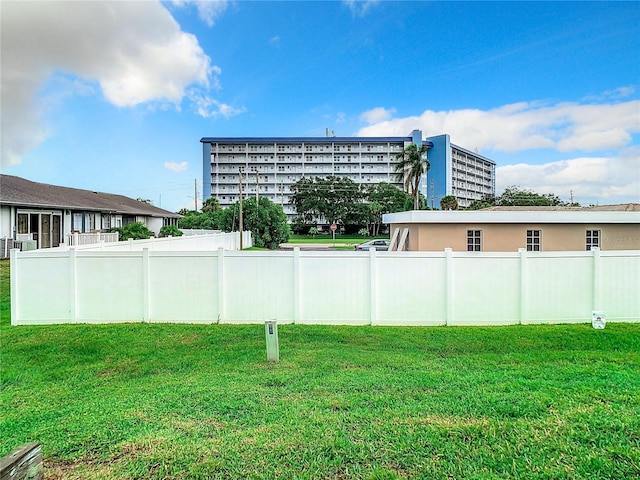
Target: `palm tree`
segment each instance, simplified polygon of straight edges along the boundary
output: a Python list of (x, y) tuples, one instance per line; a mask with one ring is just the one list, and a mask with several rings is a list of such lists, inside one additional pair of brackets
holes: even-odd
[(427, 146), (423, 145), (419, 147), (414, 143), (411, 143), (395, 156), (398, 162), (394, 167), (394, 171), (397, 181), (404, 183), (405, 191), (413, 197), (414, 201), (414, 209), (419, 210), (419, 194), (418, 186), (423, 175), (429, 170), (430, 164), (426, 156)]

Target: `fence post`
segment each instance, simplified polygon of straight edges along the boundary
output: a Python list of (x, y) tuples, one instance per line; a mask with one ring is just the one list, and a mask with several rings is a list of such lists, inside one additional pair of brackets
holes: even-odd
[(294, 325), (300, 321), (301, 303), (300, 272), (300, 247), (294, 247), (293, 252), (293, 290), (294, 300), (293, 298), (294, 306)]
[(142, 265), (143, 299), (143, 322), (150, 322), (150, 288), (149, 283), (150, 279), (149, 270), (149, 248), (143, 248), (142, 253)]
[(225, 282), (224, 277), (224, 248), (219, 246), (218, 250), (217, 263), (217, 277), (218, 299), (218, 316), (217, 323), (221, 323), (225, 319), (224, 298), (224, 286)]
[(11, 323), (12, 327), (18, 325), (18, 290), (17, 292), (18, 284), (18, 260), (17, 260), (19, 249), (13, 248), (10, 251), (10, 281)]
[(69, 291), (69, 305), (70, 323), (77, 323), (77, 290), (76, 286), (77, 278), (77, 270), (76, 247), (70, 247), (68, 252), (69, 256), (69, 280), (70, 284)]
[(528, 285), (527, 278), (528, 280), (527, 261), (527, 250), (524, 248), (519, 248), (518, 250), (520, 258), (520, 299), (519, 324), (526, 324), (527, 322), (528, 289)]
[(377, 321), (377, 279), (376, 256), (376, 249), (372, 247), (369, 251), (369, 264), (370, 286), (370, 325), (375, 325)]
[(446, 312), (445, 325), (449, 325), (452, 321), (454, 317), (454, 277), (453, 254), (453, 250), (450, 248), (445, 248), (446, 266)]

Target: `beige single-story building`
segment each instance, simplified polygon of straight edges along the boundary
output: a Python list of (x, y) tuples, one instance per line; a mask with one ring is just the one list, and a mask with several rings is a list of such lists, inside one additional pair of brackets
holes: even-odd
[(522, 248), (531, 251), (582, 251), (597, 247), (602, 250), (640, 250), (640, 204), (627, 204), (590, 207), (496, 207), (474, 211), (463, 210), (451, 211), (408, 211), (383, 215), (383, 222), (390, 225), (392, 240), (391, 250), (428, 251), (441, 251), (447, 248), (457, 251), (472, 251), (501, 252), (516, 251)]

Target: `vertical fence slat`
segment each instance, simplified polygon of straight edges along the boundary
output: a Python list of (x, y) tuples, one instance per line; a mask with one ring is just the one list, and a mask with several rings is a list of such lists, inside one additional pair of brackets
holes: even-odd
[(600, 284), (601, 272), (601, 259), (600, 250), (598, 247), (594, 247), (590, 250), (592, 251), (593, 265), (593, 276), (592, 283), (593, 287), (592, 296), (592, 311), (600, 311), (602, 308), (602, 302), (600, 297), (600, 293), (602, 289)]
[(293, 252), (293, 284), (294, 318), (294, 324), (300, 322), (301, 302), (300, 274), (300, 247), (294, 247)]
[(142, 251), (142, 280), (143, 302), (143, 322), (150, 322), (150, 293), (149, 252), (149, 248), (144, 248)]
[(370, 287), (370, 324), (374, 326), (377, 322), (377, 279), (376, 256), (376, 248), (369, 249), (369, 265)]
[(523, 324), (527, 323), (528, 291), (527, 251), (523, 248), (518, 249), (520, 260), (520, 296), (519, 300), (520, 306), (519, 310), (520, 314), (519, 323)]
[(224, 298), (225, 300), (224, 289), (224, 250), (223, 246), (218, 248), (217, 265), (217, 277), (218, 299), (218, 323), (224, 322), (225, 317), (225, 305)]
[(445, 325), (449, 325), (454, 319), (454, 275), (453, 254), (453, 250), (450, 248), (445, 248), (446, 264), (446, 287), (445, 292), (446, 312)]
[(77, 264), (76, 251), (75, 247), (71, 247), (68, 252), (69, 270), (69, 310), (70, 322), (75, 323), (78, 321), (77, 314)]
[(18, 316), (19, 312), (18, 307), (18, 287), (19, 283), (18, 270), (18, 260), (17, 260), (19, 249), (10, 249), (10, 281), (11, 321), (11, 325), (18, 325)]

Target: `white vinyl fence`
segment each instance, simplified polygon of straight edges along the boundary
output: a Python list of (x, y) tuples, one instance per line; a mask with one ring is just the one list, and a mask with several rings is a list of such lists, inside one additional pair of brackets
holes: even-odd
[(144, 322), (207, 323), (261, 323), (268, 319), (283, 323), (366, 325), (499, 325), (537, 323), (571, 323), (590, 322), (593, 310), (605, 312), (607, 322), (638, 322), (640, 318), (640, 251), (540, 252), (489, 253), (475, 252), (337, 252), (285, 251), (164, 251), (145, 248), (138, 251), (43, 250), (32, 252), (12, 251), (11, 264), (12, 324)]
[[(236, 232), (222, 233), (224, 232), (202, 231), (206, 233), (186, 235), (178, 237), (155, 238), (121, 241), (108, 242), (103, 241), (76, 245), (72, 246), (77, 250), (92, 251), (142, 251), (143, 249), (169, 251), (211, 251), (220, 248), (227, 250), (240, 250), (240, 234)], [(252, 247), (252, 239), (250, 230), (242, 233), (242, 248)], [(64, 245), (48, 251), (69, 250), (70, 245)]]
[(85, 233), (74, 232), (66, 235), (66, 244), (70, 246), (90, 245), (103, 243), (118, 242), (119, 236), (118, 232), (107, 232)]

